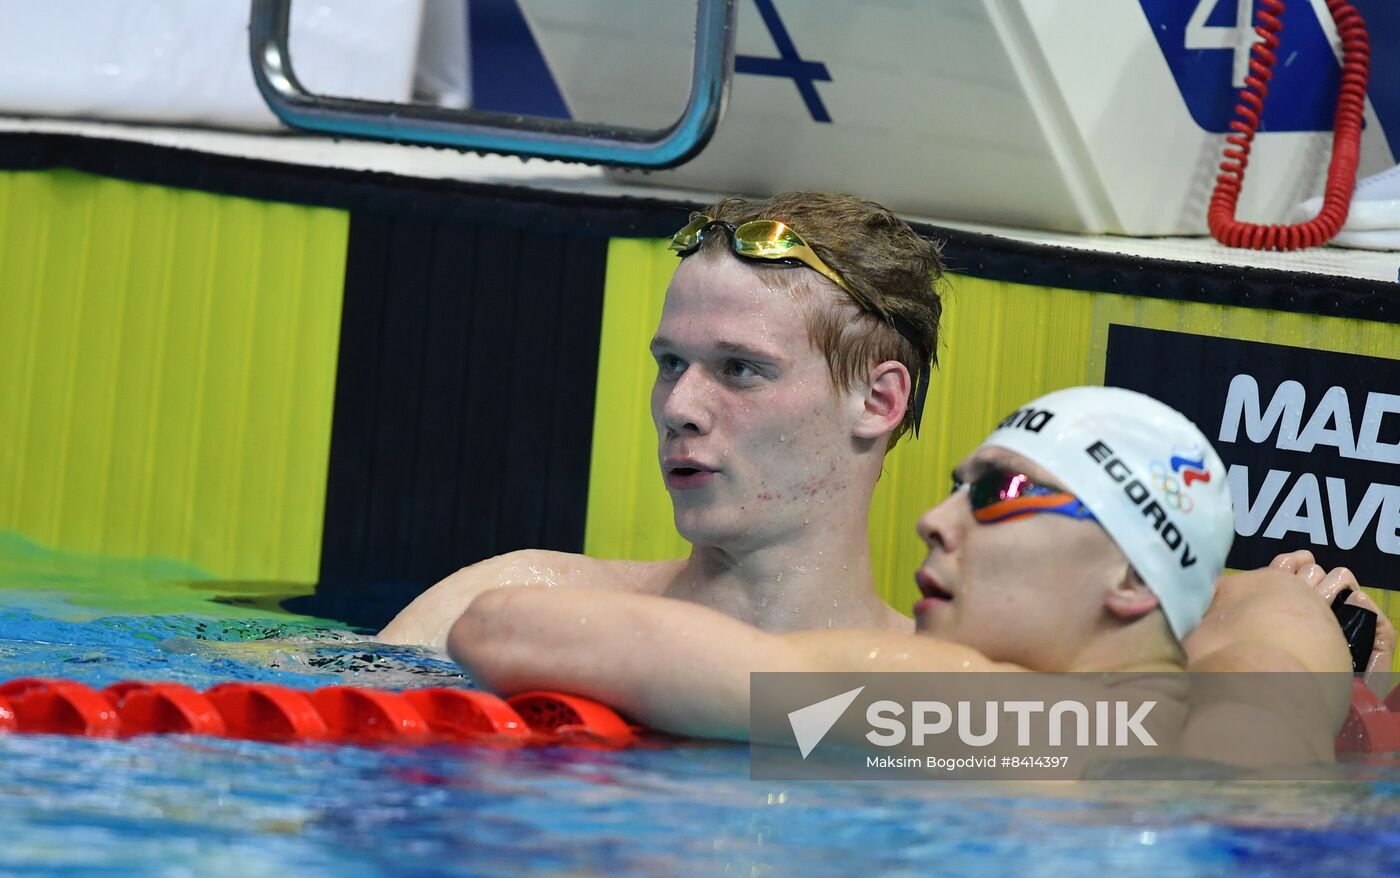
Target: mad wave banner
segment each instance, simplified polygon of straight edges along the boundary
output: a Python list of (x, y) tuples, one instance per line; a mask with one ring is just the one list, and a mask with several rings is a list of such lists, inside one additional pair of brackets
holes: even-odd
[[(1363, 585), (1400, 590), (1400, 360), (1395, 360), (1125, 326), (1110, 325), (1104, 384), (1137, 390), (1162, 400), (1192, 419), (1213, 442), (1226, 465), (1235, 514), (1236, 539), (1227, 564), (1238, 569), (1262, 566), (1280, 552), (1310, 548), (1324, 567), (1347, 565)], [(1201, 478), (1184, 456), (1177, 456), (1165, 478)]]

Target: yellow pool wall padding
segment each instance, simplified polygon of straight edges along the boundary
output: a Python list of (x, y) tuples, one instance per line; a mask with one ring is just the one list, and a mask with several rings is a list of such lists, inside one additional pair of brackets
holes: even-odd
[(52, 550), (105, 556), (172, 560), (198, 568), (212, 578), (314, 584), (318, 571), (348, 230), (347, 212), (206, 194), (57, 171), (0, 173), (0, 376), (0, 527)]
[[(0, 173), (0, 474), (0, 532), (56, 557), (130, 559), (158, 579), (178, 568), (181, 579), (314, 584), (318, 574), (349, 223), (346, 211), (241, 199), (54, 170)], [(876, 586), (889, 603), (906, 611), (917, 595), (910, 576), (925, 554), (912, 528), (919, 514), (947, 492), (949, 470), (1003, 414), (1034, 396), (1065, 385), (1102, 383), (1108, 331), (1113, 323), (1384, 357), (1400, 349), (1400, 325), (1078, 291), (950, 276), (940, 354), (921, 435), (892, 451), (872, 504), (870, 536)], [(584, 551), (598, 557), (649, 559), (681, 557), (689, 548), (672, 526), (670, 503), (659, 476), (648, 400), (655, 367), (646, 348), (677, 262), (661, 240), (614, 239), (609, 246)], [(1393, 621), (1400, 613), (1400, 596), (1372, 587), (1368, 591)]]
[[(872, 562), (878, 591), (894, 607), (908, 613), (918, 593), (911, 577), (926, 553), (913, 528), (919, 514), (947, 494), (952, 467), (978, 444), (1001, 417), (1035, 396), (1066, 386), (1103, 383), (1109, 325), (1118, 324), (1393, 358), (1400, 349), (1400, 326), (1356, 320), (1043, 287), (949, 275), (938, 366), (931, 385), (920, 438), (904, 440), (890, 455), (873, 500), (870, 522)], [(645, 560), (684, 557), (689, 547), (673, 527), (670, 501), (660, 477), (648, 399), (655, 368), (647, 347), (658, 321), (666, 287), (678, 261), (661, 240), (612, 240), (608, 258), (585, 545), (587, 555)], [(1400, 596), (1386, 589), (1365, 589), (1393, 621), (1400, 617)]]

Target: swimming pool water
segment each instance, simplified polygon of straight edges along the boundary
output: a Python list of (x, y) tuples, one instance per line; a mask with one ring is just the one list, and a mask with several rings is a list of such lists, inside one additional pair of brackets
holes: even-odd
[[(961, 875), (1348, 876), (1389, 874), (1400, 859), (1400, 765), (1393, 763), (1339, 767), (1333, 780), (1286, 784), (1257, 782), (1167, 783), (1104, 782), (1039, 790), (957, 781), (917, 783), (782, 783), (749, 781), (746, 747), (707, 744), (614, 752), (565, 749), (296, 747), (188, 737), (105, 740), (0, 734), (0, 875), (301, 876), (629, 875)], [(32, 674), (70, 678), (98, 687), (127, 678), (178, 680), (201, 688), (235, 678), (308, 688), (336, 683), (397, 687), (468, 684), (449, 661), (422, 651), (388, 646), (304, 618), (188, 601), (187, 611), (146, 616), (77, 607), (61, 593), (0, 590), (0, 680)]]

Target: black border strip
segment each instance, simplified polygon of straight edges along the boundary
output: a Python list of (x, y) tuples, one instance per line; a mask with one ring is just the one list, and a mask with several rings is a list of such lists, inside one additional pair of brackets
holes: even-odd
[[(610, 237), (663, 237), (674, 231), (694, 204), (655, 199), (562, 192), (301, 165), (221, 155), (128, 141), (51, 133), (0, 133), (0, 169), (35, 170), (63, 167), (114, 178), (227, 195), (433, 220), (484, 222)], [(1400, 323), (1400, 283), (1255, 267), (1202, 264), (1029, 243), (992, 235), (915, 223), (919, 233), (942, 240), (949, 270), (980, 278), (1094, 292)]]
[(287, 608), (378, 630), (429, 585), (468, 564), (515, 549), (536, 548), (581, 553), (584, 544), (608, 238), (483, 224), (355, 214), (351, 218), (316, 596), (288, 602)]
[(59, 167), (130, 181), (253, 199), (343, 209), (351, 212), (452, 222), (497, 223), (512, 227), (611, 237), (664, 237), (684, 223), (692, 206), (650, 199), (564, 192), (268, 161), (130, 141), (63, 134), (0, 134), (0, 170), (46, 170)]
[(1400, 283), (1268, 268), (1187, 262), (1024, 242), (992, 235), (914, 225), (923, 234), (947, 239), (943, 254), (949, 271), (981, 278), (1093, 292), (1359, 319), (1400, 324)]

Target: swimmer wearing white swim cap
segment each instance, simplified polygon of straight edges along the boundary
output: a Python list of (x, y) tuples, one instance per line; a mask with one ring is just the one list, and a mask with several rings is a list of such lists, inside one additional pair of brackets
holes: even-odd
[[(1256, 742), (1248, 740), (1237, 754), (1239, 726), (1211, 727), (1222, 715), (1204, 708), (1196, 724), (1177, 690), (1190, 653), (1184, 645), (1210, 604), (1235, 531), (1223, 465), (1203, 434), (1184, 417), (1160, 402), (1127, 390), (1083, 386), (1048, 394), (1012, 412), (954, 469), (954, 491), (920, 517), (916, 527), (929, 552), (914, 576), (923, 597), (915, 604), (916, 632), (868, 629), (765, 632), (728, 616), (666, 597), (575, 589), (501, 588), (483, 597), (454, 628), (448, 649), (481, 686), (507, 694), (534, 688), (557, 689), (601, 700), (647, 726), (683, 734), (744, 740), (750, 734), (750, 674), (757, 672), (1088, 672), (1102, 692), (1150, 677), (1162, 685), (1166, 716), (1190, 732), (1191, 754), (1248, 761)], [(1287, 736), (1284, 759), (1327, 760), (1351, 690), (1346, 645), (1325, 604), (1300, 577), (1280, 568), (1237, 575), (1248, 598), (1225, 612), (1258, 620), (1269, 630), (1219, 642), (1206, 658), (1211, 670), (1335, 670), (1340, 687), (1316, 685), (1298, 698), (1252, 710)], [(1281, 597), (1285, 614), (1301, 623), (1288, 630), (1288, 648), (1272, 643), (1280, 623), (1270, 604)]]
[[(1077, 666), (1075, 650), (1108, 636), (1126, 650), (1157, 640), (1174, 648), (1197, 625), (1210, 602), (1233, 538), (1232, 509), (1222, 462), (1200, 430), (1181, 414), (1153, 398), (1120, 388), (1078, 387), (1049, 393), (1008, 414), (977, 449), (955, 469), (955, 493), (922, 517), (918, 527), (931, 552), (916, 576), (923, 598), (916, 606), (917, 630), (970, 645), (987, 655), (1035, 668)], [(1130, 638), (1113, 629), (1132, 630)]]

